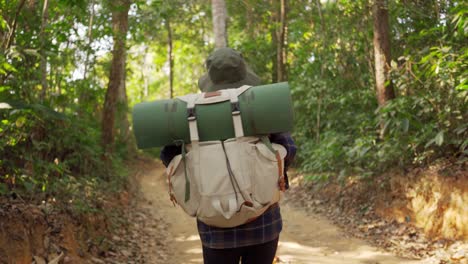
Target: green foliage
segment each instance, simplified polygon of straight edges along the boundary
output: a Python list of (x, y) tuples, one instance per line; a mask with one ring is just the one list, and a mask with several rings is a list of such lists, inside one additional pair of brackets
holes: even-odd
[[(288, 1), (286, 63), (288, 80), (291, 84), (295, 110), (295, 138), (299, 147), (298, 164), (314, 180), (325, 180), (336, 173), (343, 179), (351, 173), (371, 179), (372, 175), (392, 168), (428, 163), (439, 157), (449, 157), (460, 162), (466, 162), (468, 142), (467, 107), (468, 80), (467, 63), (468, 6), (462, 1), (389, 1), (392, 56), (391, 75), (397, 98), (379, 109), (374, 90), (373, 25), (370, 2), (362, 0), (322, 1), (297, 0)], [(122, 161), (129, 156), (128, 139), (119, 137), (114, 156), (104, 158), (101, 146), (101, 118), (110, 68), (112, 41), (111, 8), (108, 1), (70, 0), (50, 3), (47, 25), (42, 29), (42, 1), (28, 1), (22, 7), (19, 0), (0, 2), (0, 194), (16, 193), (26, 197), (62, 197), (64, 201), (71, 201), (78, 211), (94, 210), (87, 201), (101, 199), (96, 189), (118, 191), (126, 182)], [(130, 9), (126, 77), (128, 105), (169, 96), (168, 29), (170, 24), (172, 36), (174, 67), (174, 96), (197, 91), (197, 80), (205, 72), (204, 63), (207, 54), (213, 49), (211, 9), (209, 1), (136, 0)], [(227, 1), (229, 15), (228, 28), (230, 46), (241, 51), (255, 72), (267, 83), (275, 79), (278, 20), (278, 6), (267, 1)], [(41, 71), (41, 58), (47, 60), (46, 77)], [(156, 157), (159, 151), (155, 149), (145, 152)], [(116, 130), (121, 131), (126, 124), (116, 124)], [(126, 105), (119, 105), (119, 110), (126, 111)]]
[[(122, 144), (118, 146), (119, 151), (113, 155), (104, 157), (101, 145), (100, 117), (109, 72), (107, 54), (111, 45), (105, 45), (112, 35), (112, 29), (109, 22), (110, 12), (100, 1), (61, 1), (49, 4), (47, 25), (42, 30), (42, 2), (29, 1), (22, 5), (20, 0), (0, 2), (0, 102), (0, 195), (17, 195), (25, 199), (44, 200), (54, 199), (79, 211), (94, 210), (100, 194), (104, 192), (117, 192), (125, 186), (127, 171), (120, 165), (127, 154)], [(43, 78), (40, 67), (41, 57), (47, 60), (47, 77)], [(43, 80), (47, 83), (47, 90), (43, 90)], [(45, 40), (41, 46), (41, 37)]]
[(8, 184), (10, 191), (25, 192), (30, 194), (39, 193), (44, 197), (49, 194), (56, 193), (66, 194), (68, 190), (52, 188), (62, 181), (68, 181), (73, 178), (93, 180), (100, 179), (108, 179), (110, 173), (101, 160), (102, 152), (99, 144), (100, 134), (96, 128), (96, 122), (86, 121), (80, 118), (59, 113), (39, 104), (29, 105), (18, 103), (10, 103), (14, 108), (1, 111), (0, 135), (0, 145), (1, 167), (0, 172), (2, 182)]
[(99, 131), (96, 127), (97, 122), (58, 113), (46, 107), (39, 105), (24, 105), (20, 108), (16, 107), (7, 111), (2, 111), (0, 115), (2, 120), (0, 127), (0, 158), (0, 194), (6, 195), (13, 194), (37, 201), (53, 199), (60, 206), (71, 208), (74, 213), (83, 213), (96, 212), (103, 195), (107, 193), (115, 193), (124, 188), (126, 184), (128, 171), (120, 165), (123, 161), (118, 156), (112, 157), (113, 164), (110, 168), (102, 161), (102, 150), (99, 143), (100, 137)]
[[(400, 59), (392, 62), (392, 78), (398, 97), (378, 110), (373, 89), (372, 61), (368, 57), (370, 50), (372, 23), (368, 6), (360, 1), (352, 2), (340, 1), (336, 3), (330, 3), (322, 9), (323, 20), (318, 22), (316, 17), (311, 30), (297, 25), (304, 32), (293, 36), (290, 46), (295, 58), (290, 74), (297, 117), (295, 135), (300, 147), (299, 154), (301, 169), (314, 175), (312, 179), (327, 178), (332, 171), (343, 177), (352, 174), (368, 177), (395, 167), (403, 167), (427, 163), (441, 157), (447, 157), (466, 163), (468, 133), (466, 124), (467, 114), (467, 49), (465, 44), (468, 27), (466, 21), (467, 5), (447, 2), (447, 6), (441, 6), (437, 13), (433, 3), (423, 2), (394, 2), (390, 8), (393, 31), (393, 57)], [(350, 25), (346, 27), (328, 26), (327, 32), (322, 32), (314, 26), (321, 22), (325, 25)], [(309, 41), (306, 45), (295, 44), (305, 39)], [(334, 16), (339, 9), (341, 16)]]
[(127, 65), (130, 73), (127, 79), (127, 86), (130, 107), (138, 102), (165, 98), (169, 98), (168, 30), (167, 26), (168, 22), (171, 28), (174, 66), (173, 71), (174, 81), (173, 79), (174, 97), (198, 91), (197, 80), (205, 72), (204, 63), (207, 56), (213, 45), (207, 41), (211, 19), (209, 15), (209, 2), (199, 0), (189, 1), (158, 0), (138, 4), (138, 14), (131, 19), (136, 22), (131, 29), (133, 36), (131, 43), (132, 47), (129, 52), (129, 59)]

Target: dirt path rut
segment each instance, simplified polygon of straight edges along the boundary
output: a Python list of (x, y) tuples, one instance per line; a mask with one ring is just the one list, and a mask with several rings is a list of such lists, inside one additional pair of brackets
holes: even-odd
[[(318, 215), (308, 214), (304, 211), (292, 207), (287, 204), (281, 204), (281, 209), (284, 222), (284, 228), (281, 234), (277, 255), (280, 263), (303, 264), (337, 264), (342, 263), (351, 264), (355, 263), (368, 264), (420, 263), (417, 261), (406, 260), (394, 256), (388, 253), (384, 253), (360, 240), (346, 236), (340, 229)], [(187, 215), (179, 208), (175, 208), (169, 200), (167, 194), (167, 189), (163, 166), (159, 164), (153, 171), (141, 177), (140, 184), (144, 197), (148, 202), (141, 205), (143, 210), (148, 210), (151, 215), (160, 219), (165, 219), (167, 227), (162, 235), (160, 232), (154, 235), (159, 237), (164, 236), (164, 243), (160, 243), (144, 250), (148, 255), (148, 263), (164, 263), (171, 264), (202, 263), (201, 243), (197, 233), (195, 220)], [(165, 258), (163, 262), (161, 260), (161, 249)]]

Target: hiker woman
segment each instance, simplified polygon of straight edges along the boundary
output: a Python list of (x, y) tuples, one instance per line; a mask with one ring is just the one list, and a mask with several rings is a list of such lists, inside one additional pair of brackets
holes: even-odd
[[(279, 206), (277, 201), (268, 207), (261, 215), (239, 226), (224, 228), (209, 225), (197, 219), (197, 226), (203, 249), (204, 264), (238, 264), (240, 260), (245, 264), (271, 264), (275, 256), (278, 244), (279, 235), (282, 229), (282, 220)], [(240, 53), (230, 48), (220, 48), (213, 52), (206, 60), (207, 73), (199, 79), (198, 86), (202, 92), (214, 92), (222, 89), (237, 88), (244, 85), (255, 86), (260, 85), (260, 79), (248, 66)], [(282, 188), (287, 190), (288, 186), (286, 171), (296, 154), (296, 147), (289, 133), (282, 133), (278, 134), (272, 134), (268, 137), (272, 143), (281, 144), (288, 152), (284, 158), (284, 170), (285, 180)], [(170, 145), (163, 148), (160, 157), (166, 167), (176, 155), (181, 154), (181, 146)]]

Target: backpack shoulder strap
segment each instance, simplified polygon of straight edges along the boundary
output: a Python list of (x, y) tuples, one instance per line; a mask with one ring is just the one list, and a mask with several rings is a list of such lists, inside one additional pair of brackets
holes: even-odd
[(238, 91), (237, 92), (238, 97), (239, 96), (246, 91), (252, 87), (253, 86), (246, 85), (244, 85), (234, 90)]
[(231, 106), (232, 115), (234, 128), (235, 132), (235, 136), (237, 139), (242, 137), (244, 136), (244, 132), (243, 128), (241, 115), (239, 101), (238, 96), (251, 87), (249, 86), (245, 85), (241, 87), (236, 89), (229, 89), (224, 91), (229, 95)]

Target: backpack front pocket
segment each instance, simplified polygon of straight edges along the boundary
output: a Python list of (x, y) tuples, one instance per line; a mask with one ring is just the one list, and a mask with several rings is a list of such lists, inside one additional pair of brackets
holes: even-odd
[[(171, 196), (171, 199), (175, 199), (177, 203), (181, 206), (186, 213), (191, 216), (196, 216), (197, 211), (200, 203), (200, 194), (198, 189), (198, 185), (194, 176), (193, 175), (193, 170), (189, 167), (191, 157), (189, 152), (184, 160), (181, 154), (174, 157), (168, 166), (166, 172), (168, 176), (169, 186), (169, 192)], [(188, 201), (185, 200), (188, 195)], [(184, 167), (187, 166), (187, 169)]]
[(212, 217), (216, 215), (222, 215), (227, 219), (232, 217), (240, 208), (245, 201), (250, 201), (249, 191), (251, 186), (251, 181), (249, 171), (249, 165), (244, 162), (242, 145), (234, 141), (223, 142), (219, 141), (218, 142), (200, 143), (199, 154), (199, 166), (194, 170), (198, 171), (196, 176), (199, 181), (199, 188), (201, 196), (201, 204), (199, 209), (197, 215), (201, 217)]

